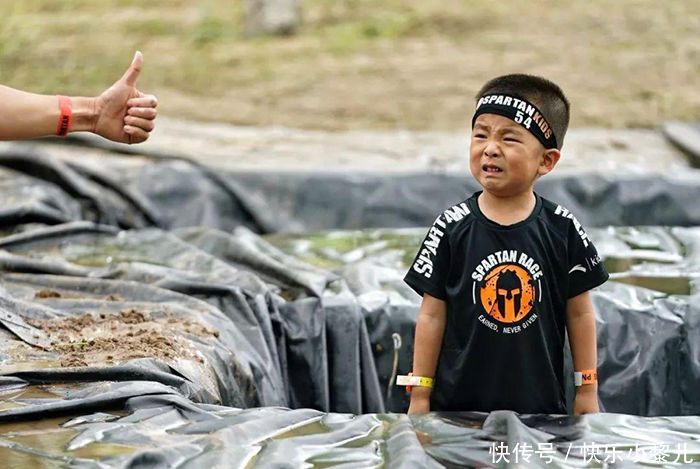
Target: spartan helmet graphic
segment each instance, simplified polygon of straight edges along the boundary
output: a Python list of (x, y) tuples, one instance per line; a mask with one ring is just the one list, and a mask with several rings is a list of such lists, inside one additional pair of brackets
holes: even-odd
[(520, 279), (515, 271), (506, 269), (502, 272), (499, 277), (496, 284), (497, 304), (503, 319), (510, 317), (513, 321), (520, 311), (522, 294), (522, 287)]

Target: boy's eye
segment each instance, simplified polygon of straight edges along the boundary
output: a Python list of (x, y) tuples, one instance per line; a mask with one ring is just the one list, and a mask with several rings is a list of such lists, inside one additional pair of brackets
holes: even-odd
[(503, 139), (506, 141), (519, 142), (519, 140), (515, 138), (511, 137), (507, 137)]
[(475, 139), (476, 138), (484, 138), (486, 137), (485, 134), (479, 133), (473, 135)]

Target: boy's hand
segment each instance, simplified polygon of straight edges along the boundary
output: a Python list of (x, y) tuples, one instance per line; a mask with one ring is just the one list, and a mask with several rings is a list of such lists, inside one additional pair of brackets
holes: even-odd
[(426, 413), (430, 411), (430, 389), (423, 387), (414, 387), (411, 392), (411, 398), (409, 407), (408, 414), (415, 414)]
[(577, 390), (574, 402), (573, 409), (574, 415), (579, 415), (599, 412), (597, 392), (597, 386), (593, 384), (587, 385), (580, 386)]

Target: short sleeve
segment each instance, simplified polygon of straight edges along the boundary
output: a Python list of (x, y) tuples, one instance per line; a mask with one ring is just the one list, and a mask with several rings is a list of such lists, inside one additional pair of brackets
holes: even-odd
[(442, 300), (446, 299), (445, 283), (450, 266), (450, 250), (448, 237), (446, 233), (446, 222), (443, 214), (436, 220), (428, 232), (420, 247), (416, 256), (404, 278), (406, 283), (421, 296), (425, 293)]
[(595, 247), (578, 221), (574, 217), (568, 231), (568, 299), (599, 286), (608, 280), (609, 276)]

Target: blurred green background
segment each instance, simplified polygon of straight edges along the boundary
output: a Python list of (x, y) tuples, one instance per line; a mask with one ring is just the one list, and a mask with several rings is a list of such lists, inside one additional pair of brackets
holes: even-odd
[(40, 93), (97, 94), (122, 75), (136, 49), (144, 51), (145, 65), (138, 87), (159, 97), (162, 115), (247, 125), (273, 125), (325, 129), (392, 128), (459, 130), (466, 128), (473, 105), (473, 96), (484, 81), (499, 74), (517, 71), (544, 75), (560, 84), (573, 102), (572, 126), (649, 127), (669, 119), (698, 119), (700, 62), (700, 2), (693, 0), (637, 1), (631, 0), (512, 1), (462, 0), (303, 0), (303, 28), (294, 36), (249, 38), (243, 32), (243, 0), (3, 0), (0, 4), (0, 83)]

